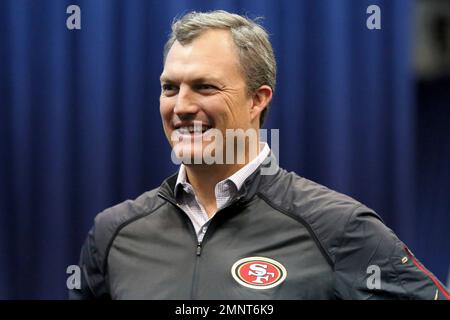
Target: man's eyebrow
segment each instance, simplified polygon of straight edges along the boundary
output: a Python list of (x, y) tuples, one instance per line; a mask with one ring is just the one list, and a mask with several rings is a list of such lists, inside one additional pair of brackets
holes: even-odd
[(162, 75), (160, 77), (160, 82), (173, 82), (168, 76)]
[[(222, 82), (220, 80), (213, 77), (205, 77), (201, 76), (203, 77), (194, 78), (189, 80), (189, 82), (195, 84), (199, 83), (212, 82), (220, 84), (222, 84)], [(177, 82), (169, 77), (170, 76), (163, 75), (160, 78), (160, 82), (163, 83), (174, 83)]]
[(193, 83), (202, 83), (209, 82), (222, 83), (219, 80), (213, 77), (199, 77), (192, 80), (190, 81)]

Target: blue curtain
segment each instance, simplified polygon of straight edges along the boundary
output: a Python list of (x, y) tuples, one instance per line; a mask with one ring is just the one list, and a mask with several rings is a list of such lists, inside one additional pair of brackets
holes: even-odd
[[(450, 118), (450, 76), (446, 76), (430, 81), (419, 81), (416, 90), (418, 108), (416, 136), (417, 140), (416, 156), (417, 162), (417, 213), (417, 234), (419, 238), (416, 251), (420, 253), (429, 264), (434, 266), (433, 271), (438, 275), (442, 275), (441, 280), (450, 287), (450, 237), (448, 236), (450, 228)], [(448, 272), (448, 278), (444, 275)]]
[[(429, 248), (423, 244), (434, 228), (442, 231), (449, 218), (443, 216), (441, 221), (419, 218), (428, 213), (415, 210), (415, 110), (410, 58), (412, 5), (410, 1), (351, 1), (249, 1), (142, 0), (120, 1), (2, 0), (0, 7), (0, 298), (66, 298), (66, 267), (78, 262), (80, 248), (96, 214), (107, 207), (136, 196), (159, 185), (163, 179), (178, 168), (170, 162), (170, 149), (163, 134), (159, 112), (159, 76), (162, 69), (161, 53), (173, 18), (191, 10), (223, 9), (255, 17), (264, 16), (264, 24), (270, 33), (279, 65), (278, 88), (265, 128), (280, 128), (280, 164), (287, 169), (352, 196), (378, 211), (390, 227), (422, 258)], [(81, 7), (81, 30), (68, 30), (66, 8), (73, 3)], [(381, 30), (368, 30), (366, 8), (373, 3), (381, 7)], [(432, 269), (447, 270), (450, 254), (448, 242), (429, 245), (440, 245), (444, 259), (427, 265)], [(417, 234), (418, 222), (428, 225), (429, 234)], [(436, 274), (445, 280), (444, 272)]]

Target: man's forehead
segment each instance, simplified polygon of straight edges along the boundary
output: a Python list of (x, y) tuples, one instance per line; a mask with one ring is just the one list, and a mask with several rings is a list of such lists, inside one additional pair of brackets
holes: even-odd
[(233, 73), (231, 69), (235, 66), (229, 62), (221, 62), (210, 59), (204, 59), (192, 58), (190, 59), (175, 59), (167, 60), (160, 78), (162, 82), (176, 82), (184, 80), (195, 81), (199, 82), (202, 80), (219, 80), (225, 77), (231, 76)]
[(206, 31), (189, 43), (183, 45), (177, 41), (174, 42), (167, 55), (164, 67), (163, 77), (174, 76), (179, 73), (191, 72), (200, 73), (195, 77), (206, 77), (210, 72), (223, 70), (230, 72), (232, 67), (238, 67), (237, 51), (235, 47), (229, 31), (223, 30), (210, 30)]

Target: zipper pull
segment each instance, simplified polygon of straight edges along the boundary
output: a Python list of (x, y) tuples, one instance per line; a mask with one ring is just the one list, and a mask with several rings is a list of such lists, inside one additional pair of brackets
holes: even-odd
[(199, 243), (197, 244), (196, 255), (199, 256), (201, 255), (201, 251), (202, 247), (201, 248), (201, 243)]

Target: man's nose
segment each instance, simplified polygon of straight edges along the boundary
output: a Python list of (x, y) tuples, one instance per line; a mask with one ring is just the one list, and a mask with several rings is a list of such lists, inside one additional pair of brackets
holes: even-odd
[(178, 115), (179, 116), (185, 115), (194, 114), (198, 112), (199, 108), (194, 96), (194, 93), (189, 87), (185, 86), (181, 86), (178, 93), (174, 109), (174, 113)]

